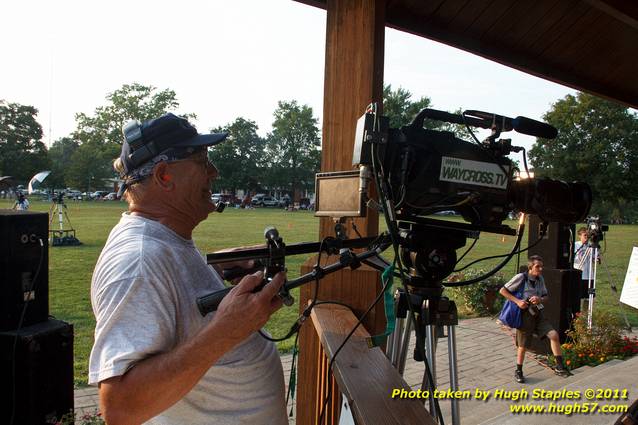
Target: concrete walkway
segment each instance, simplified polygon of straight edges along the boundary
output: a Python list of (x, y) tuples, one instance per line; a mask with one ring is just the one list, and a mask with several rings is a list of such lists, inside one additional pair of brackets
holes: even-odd
[[(493, 318), (461, 319), (456, 331), (458, 376), (460, 390), (470, 390), (474, 396), (476, 388), (483, 391), (510, 390), (527, 389), (531, 395), (533, 388), (546, 389), (560, 389), (571, 385), (580, 388), (597, 388), (628, 389), (629, 397), (624, 404), (629, 404), (638, 397), (638, 356), (624, 363), (619, 361), (593, 368), (579, 368), (572, 376), (565, 378), (558, 377), (529, 353), (524, 366), (524, 372), (527, 379), (526, 385), (514, 382), (515, 348), (512, 332), (498, 325)], [(468, 425), (487, 423), (535, 423), (550, 423), (554, 424), (569, 423), (613, 423), (619, 415), (588, 415), (594, 422), (583, 422), (583, 415), (568, 416), (556, 414), (514, 416), (509, 413), (509, 406), (513, 402), (503, 400), (486, 402), (471, 399), (460, 401), (461, 424)], [(437, 351), (436, 372), (438, 389), (445, 390), (449, 389), (449, 367), (447, 357), (447, 338), (439, 339)], [(75, 390), (75, 408), (78, 415), (96, 411), (98, 405), (97, 392), (95, 387)], [(412, 358), (414, 340), (413, 336), (404, 375), (406, 382), (414, 389), (420, 389), (424, 371), (423, 363), (416, 363)], [(440, 407), (446, 423), (451, 423), (450, 402), (441, 399)], [(290, 355), (283, 355), (282, 360), (286, 381), (288, 381), (292, 359)], [(564, 400), (563, 403), (584, 402), (589, 400)], [(524, 402), (534, 402), (529, 399)]]

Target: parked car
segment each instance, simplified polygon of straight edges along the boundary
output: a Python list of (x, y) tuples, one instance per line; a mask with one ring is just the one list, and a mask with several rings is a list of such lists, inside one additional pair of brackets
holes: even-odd
[(279, 207), (280, 205), (280, 201), (274, 197), (266, 196), (262, 198), (262, 206), (267, 207)]
[(224, 202), (227, 206), (232, 207), (236, 205), (240, 202), (234, 195), (230, 194), (224, 194), (216, 193), (211, 195), (211, 200), (215, 203)]
[(117, 194), (114, 192), (110, 192), (112, 193), (108, 193), (104, 198), (104, 200), (117, 200)]
[(92, 193), (91, 193), (90, 197), (92, 198), (90, 199), (101, 199), (108, 195), (110, 193), (107, 191), (96, 191)]
[(252, 198), (251, 203), (251, 205), (254, 206), (263, 206), (263, 198), (267, 195), (263, 194), (257, 194)]
[(68, 190), (66, 193), (66, 198), (68, 199), (79, 200), (83, 200), (81, 191), (77, 190)]

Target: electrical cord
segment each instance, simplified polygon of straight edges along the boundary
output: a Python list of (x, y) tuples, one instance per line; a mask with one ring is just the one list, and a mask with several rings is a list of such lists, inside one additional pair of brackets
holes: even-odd
[[(506, 265), (509, 261), (516, 253), (517, 249), (520, 245), (522, 238), (523, 234), (522, 229), (524, 225), (520, 223), (519, 227), (518, 236), (512, 251), (508, 254), (504, 254), (505, 258), (503, 261), (490, 271), (481, 276), (466, 281), (456, 282), (446, 282), (444, 286), (452, 287), (456, 287), (465, 286), (482, 281), (490, 277), (496, 273)], [(498, 258), (503, 257), (503, 255), (496, 257)], [(532, 247), (533, 246), (529, 246), (526, 250)], [(459, 270), (467, 269), (467, 265), (465, 268)]]
[[(383, 296), (385, 291), (392, 280), (388, 279), (384, 284), (380, 292), (372, 303), (358, 320), (358, 321), (335, 351), (329, 363), (327, 375), (331, 376), (333, 365), (335, 360), (342, 349), (362, 323), (365, 318), (381, 299)], [(327, 395), (323, 403), (318, 423), (321, 424), (324, 418), (326, 406), (332, 395), (332, 385), (329, 385)]]
[(478, 241), (478, 238), (476, 238), (472, 243), (468, 249), (459, 257), (455, 265), (455, 267), (459, 264), (462, 259), (471, 251)]
[[(312, 308), (316, 305), (320, 281), (319, 273), (317, 275), (311, 301), (291, 327), (288, 333), (283, 337), (277, 338), (273, 338), (264, 333), (261, 329), (257, 332), (266, 340), (273, 342), (280, 342), (288, 339), (298, 332), (300, 328), (310, 315)], [(324, 245), (330, 237), (325, 237), (320, 243), (318, 252), (317, 261), (314, 267), (315, 271), (320, 268), (320, 263)]]
[[(508, 257), (508, 262), (514, 255), (523, 253), (534, 247), (542, 241), (542, 238), (539, 238), (537, 241), (523, 249), (505, 254), (495, 256), (485, 257), (476, 260), (464, 266), (463, 268), (454, 270), (454, 272), (459, 272), (466, 269), (472, 265), (482, 261), (504, 257)], [(518, 235), (521, 236), (523, 235)]]
[(40, 256), (38, 265), (27, 294), (27, 298), (22, 309), (15, 335), (12, 351), (11, 359), (12, 363), (11, 370), (12, 394), (12, 404), (11, 415), (9, 425), (13, 425), (15, 418), (15, 412), (16, 404), (15, 395), (16, 387), (15, 377), (16, 368), (15, 359), (19, 332), (22, 327), (26, 313), (27, 308), (31, 299), (31, 295), (36, 289), (39, 275), (43, 264), (44, 256), (44, 243), (42, 239), (38, 238), (40, 246)]

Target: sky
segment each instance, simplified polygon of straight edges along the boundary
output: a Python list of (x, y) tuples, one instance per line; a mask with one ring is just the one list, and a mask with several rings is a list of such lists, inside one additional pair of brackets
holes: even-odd
[[(63, 137), (75, 129), (75, 113), (92, 114), (96, 107), (106, 104), (106, 95), (126, 84), (135, 82), (175, 91), (181, 107), (175, 112), (197, 114), (195, 124), (201, 132), (229, 123), (240, 117), (255, 120), (263, 137), (270, 129), (279, 100), (294, 100), (312, 107), (315, 115), (320, 121), (323, 108), (323, 89), (326, 11), (290, 0), (220, 0), (168, 2), (164, 0), (109, 1), (71, 0), (0, 0), (0, 38), (4, 40), (0, 76), (0, 99), (34, 106), (39, 110), (38, 119), (43, 128), (45, 144)], [(402, 87), (412, 92), (414, 100), (428, 95), (434, 108), (452, 111), (459, 108), (483, 110), (513, 117), (520, 115), (539, 120), (555, 101), (575, 91), (430, 40), (386, 28), (384, 82), (395, 88)], [(510, 132), (502, 135), (529, 149), (535, 138)]]

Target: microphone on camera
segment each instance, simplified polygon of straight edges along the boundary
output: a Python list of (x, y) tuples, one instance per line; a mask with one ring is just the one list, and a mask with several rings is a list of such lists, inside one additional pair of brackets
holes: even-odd
[(557, 136), (558, 132), (556, 128), (548, 124), (528, 118), (519, 116), (512, 120), (513, 125), (513, 129), (519, 133), (549, 139), (553, 139)]

